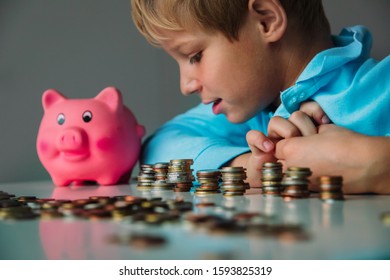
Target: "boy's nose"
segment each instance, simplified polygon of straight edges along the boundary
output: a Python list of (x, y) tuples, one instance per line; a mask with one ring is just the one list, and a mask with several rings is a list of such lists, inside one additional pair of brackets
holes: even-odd
[(183, 95), (188, 96), (192, 94), (200, 91), (200, 82), (196, 79), (182, 72), (180, 74), (180, 85), (181, 91)]
[(191, 80), (190, 82), (186, 83), (185, 84), (181, 83), (181, 91), (183, 95), (188, 96), (194, 93), (199, 92), (199, 83), (195, 80)]

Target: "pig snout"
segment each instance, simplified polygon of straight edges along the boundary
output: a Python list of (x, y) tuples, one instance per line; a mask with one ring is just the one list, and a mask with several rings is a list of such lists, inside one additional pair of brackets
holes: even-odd
[(87, 148), (87, 142), (88, 138), (86, 132), (82, 129), (75, 127), (71, 127), (73, 128), (68, 128), (62, 131), (59, 135), (57, 141), (57, 145), (59, 150), (64, 151), (81, 151)]

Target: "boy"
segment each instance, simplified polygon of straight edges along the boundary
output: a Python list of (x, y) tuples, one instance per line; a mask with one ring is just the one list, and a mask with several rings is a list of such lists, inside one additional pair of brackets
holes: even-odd
[(177, 158), (194, 158), (194, 170), (216, 168), (226, 165), (247, 167), (248, 182), (253, 187), (260, 187), (260, 169), (263, 162), (275, 160), (273, 153), (277, 140), (297, 136), (309, 136), (318, 132), (310, 114), (319, 110), (299, 109), (305, 101), (315, 100), (326, 114), (316, 118), (316, 124), (327, 123), (329, 118), (334, 123), (357, 132), (375, 136), (390, 135), (390, 123), (387, 115), (390, 108), (390, 56), (379, 63), (369, 58), (371, 36), (364, 27), (358, 26), (343, 30), (340, 36), (333, 37), (320, 0), (179, 0), (132, 0), (132, 15), (137, 28), (153, 44), (161, 47), (178, 62), (180, 70), (180, 86), (184, 95), (198, 93), (203, 104), (175, 118), (161, 127), (145, 144), (143, 161), (150, 163)]

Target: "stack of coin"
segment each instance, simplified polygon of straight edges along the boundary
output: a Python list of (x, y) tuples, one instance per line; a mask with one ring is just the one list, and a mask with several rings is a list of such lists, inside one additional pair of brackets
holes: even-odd
[(284, 189), (281, 194), (283, 197), (298, 198), (306, 198), (310, 196), (309, 187), (309, 182), (308, 177), (310, 177), (312, 173), (310, 168), (302, 167), (289, 167), (286, 172), (282, 182)]
[(155, 181), (152, 186), (153, 191), (154, 190), (171, 190), (176, 186), (174, 185), (176, 184), (167, 182), (167, 176), (168, 172), (169, 164), (168, 162), (160, 162), (153, 165), (153, 169), (155, 173)]
[(246, 189), (249, 189), (249, 184), (248, 184), (243, 181), (247, 178), (246, 175), (246, 169), (242, 167), (224, 167), (219, 171), (221, 171), (222, 177), (222, 184), (221, 188), (224, 196), (237, 196), (242, 195), (245, 193)]
[(220, 193), (219, 181), (221, 176), (221, 174), (220, 170), (216, 169), (210, 169), (208, 170), (201, 170), (197, 171), (196, 176), (197, 176), (197, 180), (200, 185), (195, 191), (196, 196), (197, 195), (206, 195), (211, 194)]
[(152, 187), (155, 182), (155, 173), (156, 173), (153, 168), (153, 165), (147, 164), (144, 164), (140, 165), (140, 167), (141, 169), (137, 178), (138, 179), (138, 183), (137, 185), (138, 189), (145, 190), (151, 190)]
[(320, 190), (320, 199), (325, 201), (342, 200), (344, 199), (342, 189), (343, 181), (343, 177), (341, 176), (320, 176), (318, 179)]
[(155, 173), (155, 180), (158, 181), (164, 181), (167, 179), (167, 175), (169, 166), (169, 163), (167, 162), (158, 162), (153, 165), (153, 169)]
[(193, 159), (175, 159), (171, 160), (168, 168), (167, 179), (167, 183), (174, 183), (176, 188), (172, 189), (177, 192), (189, 192), (193, 186), (193, 182), (195, 179), (192, 173), (193, 169), (190, 168), (193, 163)]
[(281, 183), (283, 178), (283, 167), (281, 163), (277, 162), (265, 162), (262, 166), (261, 174), (262, 188), (263, 194), (268, 195), (280, 195), (283, 189), (283, 187)]

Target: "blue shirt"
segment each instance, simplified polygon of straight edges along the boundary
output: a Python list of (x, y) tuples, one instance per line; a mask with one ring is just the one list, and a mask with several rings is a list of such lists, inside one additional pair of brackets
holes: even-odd
[(141, 161), (146, 163), (167, 162), (172, 159), (190, 158), (194, 159), (193, 170), (219, 168), (225, 163), (241, 154), (250, 151), (246, 141), (246, 133), (253, 129), (261, 131), (266, 134), (269, 120), (272, 116), (276, 115), (288, 118), (292, 112), (297, 111), (303, 101), (313, 100), (318, 103), (334, 124), (347, 128), (360, 133), (376, 136), (390, 136), (390, 124), (389, 120), (390, 106), (390, 55), (379, 62), (369, 57), (372, 44), (372, 36), (364, 26), (357, 26), (343, 29), (339, 36), (332, 36), (335, 47), (318, 53), (307, 66), (298, 78), (295, 84), (281, 93), (281, 104), (274, 113), (265, 109), (248, 121), (240, 124), (229, 123), (224, 115), (213, 115), (211, 105), (201, 104), (183, 114), (179, 115), (159, 128), (144, 144)]

